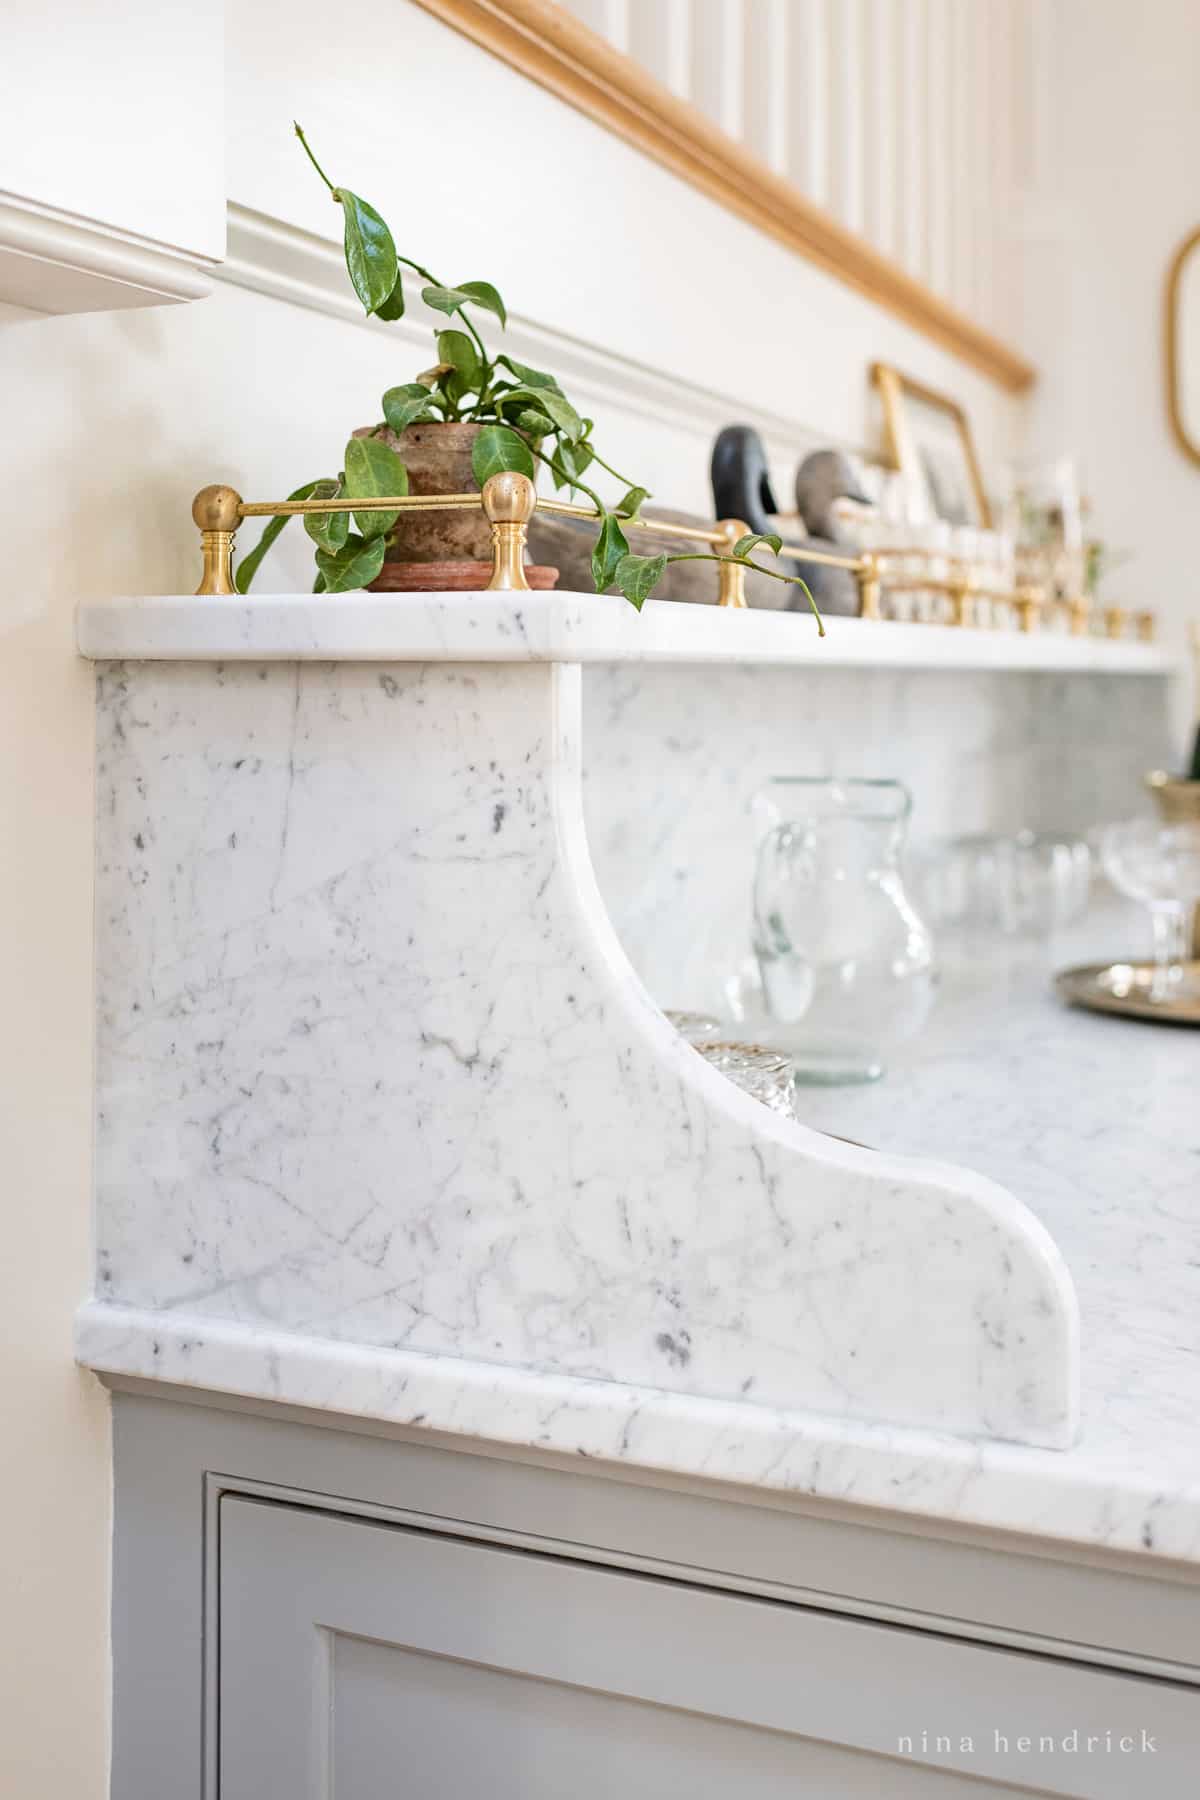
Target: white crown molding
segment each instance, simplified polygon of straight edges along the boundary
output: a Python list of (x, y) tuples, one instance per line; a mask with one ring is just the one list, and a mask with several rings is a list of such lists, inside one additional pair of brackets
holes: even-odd
[(0, 302), (35, 313), (56, 314), (108, 310), (194, 300), (211, 293), (211, 265), (179, 251), (0, 190)]
[[(552, 370), (568, 384), (574, 398), (614, 405), (651, 422), (709, 440), (724, 426), (734, 421), (755, 427), (774, 454), (787, 464), (830, 437), (781, 414), (747, 404), (745, 400), (656, 369), (523, 316), (510, 313), (504, 346), (520, 359)], [(371, 331), (385, 331), (411, 347), (421, 363), (429, 361), (429, 332), (446, 322), (416, 301), (402, 320), (385, 324), (364, 315), (349, 286), (340, 245), (233, 202), (228, 207), (228, 253), (224, 265), (215, 272), (218, 280), (298, 305)]]

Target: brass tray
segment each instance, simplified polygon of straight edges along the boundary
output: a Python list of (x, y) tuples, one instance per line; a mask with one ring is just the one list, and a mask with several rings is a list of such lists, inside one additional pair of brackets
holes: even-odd
[(1149, 998), (1155, 965), (1145, 962), (1122, 962), (1081, 966), (1060, 972), (1055, 978), (1056, 991), (1067, 1003), (1098, 1011), (1166, 1024), (1200, 1026), (1200, 960), (1183, 963), (1183, 980), (1169, 1000), (1160, 1002)]

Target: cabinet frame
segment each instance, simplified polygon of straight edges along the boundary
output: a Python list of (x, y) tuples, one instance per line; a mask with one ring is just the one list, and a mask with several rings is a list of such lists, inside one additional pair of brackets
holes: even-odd
[(669, 1483), (581, 1458), (517, 1456), (472, 1443), (348, 1427), (334, 1415), (301, 1415), (211, 1396), (182, 1401), (149, 1383), (115, 1383), (114, 1662), (113, 1800), (171, 1791), (186, 1800), (217, 1800), (219, 1512), (224, 1495), (247, 1496), (587, 1562), (984, 1644), (1200, 1687), (1200, 1571), (1152, 1558), (1065, 1554), (1030, 1539), (966, 1531), (847, 1506), (838, 1508), (694, 1481)]

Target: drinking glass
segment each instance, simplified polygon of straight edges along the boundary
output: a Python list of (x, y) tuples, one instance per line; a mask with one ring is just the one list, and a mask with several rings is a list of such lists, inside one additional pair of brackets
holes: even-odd
[(704, 1040), (694, 1046), (706, 1060), (745, 1092), (782, 1116), (794, 1118), (792, 1087), (792, 1065), (789, 1057), (780, 1051), (762, 1045)]
[(974, 933), (1049, 935), (1074, 923), (1086, 910), (1090, 891), (1092, 858), (1087, 844), (1081, 837), (1059, 833), (1040, 833), (1024, 830), (1014, 835), (980, 834), (957, 837), (934, 846), (925, 857), (922, 894), (936, 924)]
[(1156, 1004), (1170, 1001), (1182, 984), (1189, 945), (1189, 925), (1192, 909), (1200, 899), (1200, 824), (1163, 825), (1153, 820), (1135, 820), (1107, 827), (1101, 838), (1101, 859), (1108, 878), (1120, 892), (1148, 907), (1151, 916), (1154, 948), (1154, 967), (1149, 996)]

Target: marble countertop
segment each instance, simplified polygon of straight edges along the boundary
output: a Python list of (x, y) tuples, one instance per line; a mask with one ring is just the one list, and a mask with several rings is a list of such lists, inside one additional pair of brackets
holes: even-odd
[[(1029, 1530), (1070, 1528), (1071, 1535), (1200, 1560), (1200, 1030), (1140, 1023), (1065, 1007), (1052, 992), (1052, 971), (1083, 962), (1134, 959), (1148, 954), (1146, 921), (1137, 911), (1111, 906), (1054, 944), (990, 942), (984, 961), (948, 946), (938, 1008), (924, 1037), (873, 1088), (799, 1089), (797, 1109), (804, 1122), (882, 1148), (945, 1158), (991, 1176), (1022, 1198), (1047, 1226), (1071, 1268), (1080, 1301), (1082, 1340), (1082, 1431), (1075, 1449), (1054, 1458), (1015, 1452), (1001, 1460), (1028, 1475)], [(992, 1457), (982, 1456), (973, 1506), (986, 1510), (985, 1489)]]

